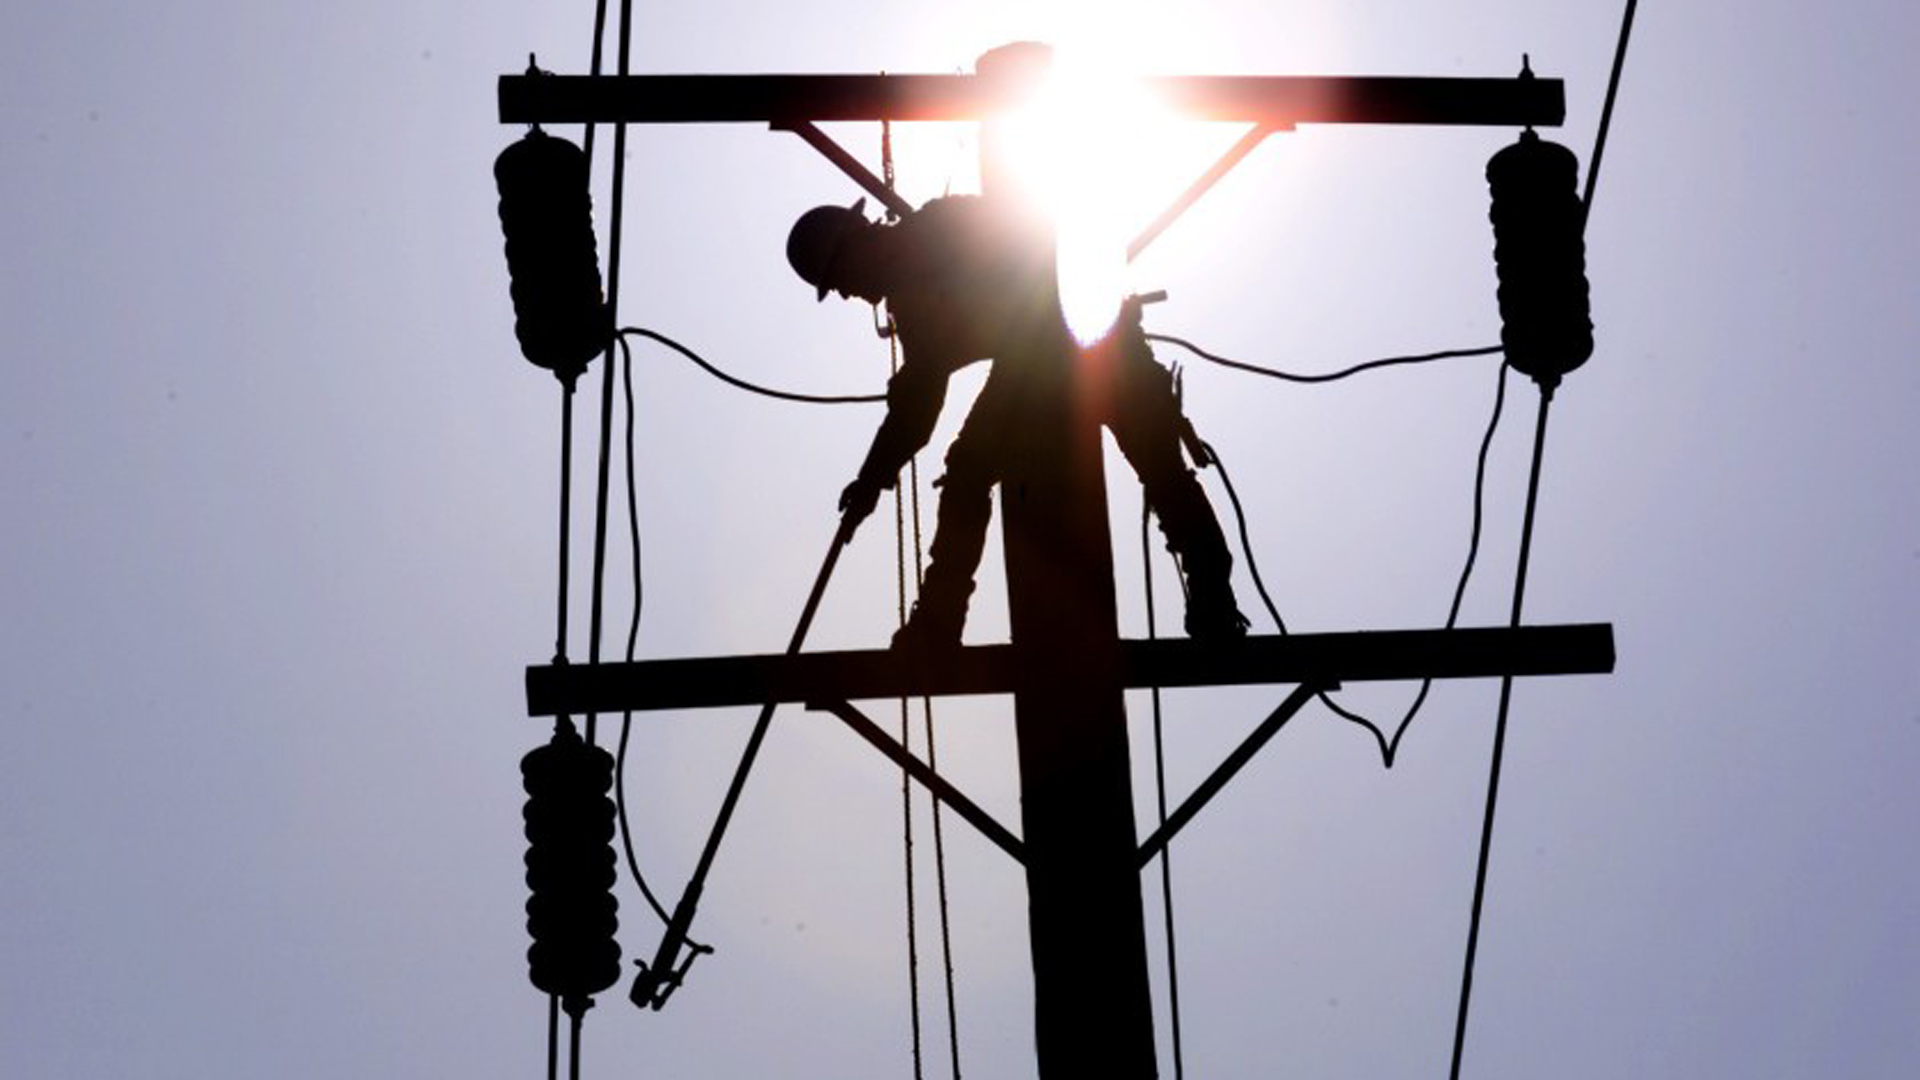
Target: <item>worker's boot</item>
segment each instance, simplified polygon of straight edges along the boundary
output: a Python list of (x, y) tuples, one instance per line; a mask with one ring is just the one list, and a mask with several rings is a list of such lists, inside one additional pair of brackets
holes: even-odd
[(1203, 573), (1189, 570), (1187, 576), (1187, 604), (1185, 616), (1185, 628), (1190, 638), (1199, 641), (1217, 641), (1238, 639), (1245, 636), (1250, 622), (1238, 609), (1227, 573), (1223, 570)]
[(959, 647), (969, 599), (973, 588), (971, 581), (956, 585), (940, 583), (931, 572), (906, 623), (897, 630), (890, 644), (895, 651), (926, 654), (951, 650)]
[(1249, 622), (1237, 607), (1230, 581), (1232, 558), (1211, 507), (1192, 472), (1183, 468), (1155, 473), (1147, 487), (1148, 502), (1159, 519), (1170, 549), (1179, 559), (1188, 592), (1185, 625), (1188, 635), (1195, 640), (1214, 641), (1244, 638)]

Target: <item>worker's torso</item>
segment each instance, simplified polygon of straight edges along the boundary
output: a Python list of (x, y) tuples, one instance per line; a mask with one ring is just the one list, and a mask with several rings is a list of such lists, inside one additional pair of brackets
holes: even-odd
[(900, 249), (896, 283), (888, 295), (888, 307), (899, 329), (909, 363), (938, 365), (951, 371), (979, 359), (1026, 354), (1059, 354), (1067, 340), (1060, 317), (1050, 237), (1027, 223), (996, 212), (990, 203), (977, 197), (959, 196), (935, 199), (896, 227)]

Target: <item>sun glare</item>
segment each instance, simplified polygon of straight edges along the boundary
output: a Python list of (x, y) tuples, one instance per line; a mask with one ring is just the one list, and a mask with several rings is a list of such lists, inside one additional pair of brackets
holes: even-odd
[(1070, 330), (1083, 345), (1097, 341), (1110, 330), (1131, 284), (1125, 251), (1133, 236), (1157, 214), (1180, 185), (1167, 179), (1188, 166), (1186, 156), (1170, 153), (1180, 141), (1179, 130), (1196, 126), (1182, 121), (1152, 95), (1134, 67), (1108, 49), (1057, 47), (1048, 77), (1028, 103), (1004, 120), (1004, 147), (1019, 194), (1041, 208), (1057, 227), (1060, 297)]

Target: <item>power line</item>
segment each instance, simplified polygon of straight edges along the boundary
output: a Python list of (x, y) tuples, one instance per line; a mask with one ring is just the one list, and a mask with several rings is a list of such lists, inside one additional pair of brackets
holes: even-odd
[(1583, 211), (1590, 214), (1593, 197), (1623, 70), (1633, 21), (1638, 0), (1626, 0), (1621, 27), (1603, 106), (1582, 197)]
[(1504, 349), (1498, 345), (1384, 358), (1367, 361), (1330, 373), (1301, 374), (1232, 359), (1212, 353), (1183, 338), (1167, 335), (1151, 333), (1145, 335), (1147, 340), (1175, 345), (1215, 364), (1284, 381), (1303, 384), (1331, 383), (1370, 370), (1392, 366), (1420, 364), (1444, 360), (1498, 354)]
[[(1513, 677), (1503, 677), (1489, 771), (1488, 791), (1478, 854), (1475, 882), (1450, 1068), (1450, 1080), (1459, 1080), (1490, 856), (1490, 849), (1511, 699)], [(1511, 616), (1511, 625), (1520, 625), (1546, 428), (1554, 383), (1542, 381)], [(1590, 217), (1591, 203), (1609, 131), (1638, 0), (1626, 0), (1607, 91), (1582, 196), (1582, 233)]]
[[(609, 341), (605, 352), (596, 497), (596, 511), (590, 618), (589, 662), (598, 664), (601, 650), (607, 522), (615, 358), (614, 341)], [(607, 306), (609, 320), (617, 326), (622, 244), (627, 124), (615, 123), (608, 246)], [(622, 77), (628, 74), (631, 38), (631, 0), (621, 0), (618, 72)], [(588, 713), (585, 723), (585, 740), (589, 746), (595, 743), (597, 715)]]
[(619, 330), (619, 335), (643, 337), (656, 342), (676, 352), (716, 378), (739, 389), (775, 399), (807, 404), (851, 404), (880, 403), (886, 400), (885, 393), (858, 395), (818, 395), (781, 390), (763, 386), (730, 374), (712, 363), (687, 346), (659, 332), (639, 327), (626, 327)]
[[(1490, 447), (1503, 413), (1506, 365), (1501, 365), (1495, 400), (1478, 452), (1472, 498), (1473, 513), (1468, 549), (1456, 586), (1445, 625), (1448, 630), (1455, 627), (1467, 586), (1476, 563), (1481, 533), (1486, 468)], [(1219, 476), (1235, 516), (1237, 531), (1250, 577), (1279, 634), (1288, 634), (1288, 628), (1265, 584), (1251, 544), (1245, 511), (1222, 458), (1212, 445), (1203, 441), (1201, 447)], [(1433, 681), (1427, 678), (1390, 736), (1369, 718), (1341, 706), (1328, 691), (1316, 695), (1322, 704), (1337, 715), (1372, 732), (1381, 751), (1384, 767), (1392, 768), (1400, 738), (1424, 704)], [(1364, 370), (1369, 364), (1347, 371)]]

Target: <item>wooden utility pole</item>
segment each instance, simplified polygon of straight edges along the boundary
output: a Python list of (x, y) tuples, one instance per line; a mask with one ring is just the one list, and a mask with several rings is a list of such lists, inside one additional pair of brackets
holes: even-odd
[[(1008, 453), (1001, 489), (1002, 525), (1011, 638), (1016, 666), (1014, 703), (1034, 985), (1036, 1047), (1040, 1076), (1151, 1080), (1156, 1067), (1128, 737), (1118, 658), (1118, 629), (1100, 420), (1077, 402), (1090, 400), (1069, 336), (1056, 325), (1053, 341), (1026, 356), (996, 357), (994, 364), (1018, 364), (1027, 393), (1023, 454)], [(976, 74), (1003, 84), (1031, 84), (1044, 76), (1051, 60), (1044, 48), (1015, 45), (982, 56)], [(983, 195), (1008, 201), (1015, 199), (998, 121), (989, 120), (981, 136)]]

